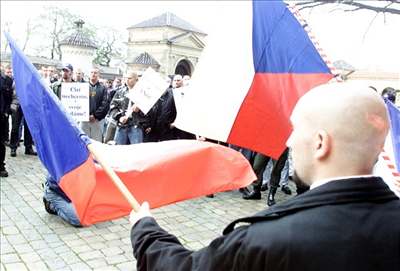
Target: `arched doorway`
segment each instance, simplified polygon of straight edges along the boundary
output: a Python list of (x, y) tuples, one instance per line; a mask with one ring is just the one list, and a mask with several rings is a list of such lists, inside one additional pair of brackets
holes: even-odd
[(187, 60), (184, 59), (180, 60), (176, 66), (175, 70), (175, 74), (181, 74), (182, 76), (187, 75), (191, 76), (193, 71), (192, 70), (192, 66), (190, 62)]

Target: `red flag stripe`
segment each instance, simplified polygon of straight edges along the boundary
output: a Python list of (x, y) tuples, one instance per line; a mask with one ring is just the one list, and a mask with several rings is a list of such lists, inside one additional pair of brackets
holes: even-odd
[(383, 154), (382, 157), (386, 163), (386, 165), (390, 171), (393, 177), (394, 175), (395, 179), (395, 180), (400, 181), (400, 173), (397, 171), (395, 166), (393, 162), (392, 162), (390, 157), (386, 154), (385, 150), (382, 150)]

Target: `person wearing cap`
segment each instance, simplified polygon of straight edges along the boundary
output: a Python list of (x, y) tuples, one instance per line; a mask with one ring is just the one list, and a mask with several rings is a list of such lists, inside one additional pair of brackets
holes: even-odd
[(109, 108), (108, 97), (106, 88), (99, 80), (100, 70), (94, 67), (90, 72), (89, 89), (89, 121), (85, 121), (81, 122), (81, 128), (90, 138), (100, 142), (102, 142), (102, 133), (101, 122), (105, 117), (107, 113)]
[(67, 83), (74, 82), (73, 78), (72, 80), (73, 70), (73, 66), (70, 64), (65, 64), (62, 69), (62, 78), (60, 81), (56, 81), (51, 87), (55, 95), (60, 99), (61, 99), (61, 84), (64, 82), (69, 82)]

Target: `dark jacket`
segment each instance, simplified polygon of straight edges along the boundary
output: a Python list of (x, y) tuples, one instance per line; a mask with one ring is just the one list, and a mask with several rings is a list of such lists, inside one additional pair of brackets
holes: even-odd
[(108, 95), (105, 86), (99, 82), (93, 85), (89, 82), (89, 114), (94, 116), (97, 120), (101, 120), (104, 119), (109, 109)]
[(132, 115), (128, 118), (127, 122), (123, 124), (119, 122), (120, 117), (125, 116), (129, 105), (130, 100), (127, 95), (128, 95), (128, 89), (125, 85), (125, 87), (118, 89), (113, 98), (110, 104), (110, 110), (109, 114), (117, 123), (118, 127), (126, 127), (137, 126), (143, 130), (151, 127), (152, 121), (154, 117), (152, 109), (146, 115), (141, 111), (137, 112), (133, 112)]
[[(209, 246), (195, 252), (185, 249), (177, 239), (160, 228), (153, 218), (142, 218), (131, 230), (131, 239), (138, 270), (336, 270), (383, 270), (387, 271), (400, 270), (400, 201), (382, 180), (376, 177), (332, 181), (250, 217), (239, 219), (231, 223), (224, 231), (224, 235), (212, 241)], [(242, 225), (234, 229), (238, 222)]]
[(0, 80), (0, 114), (6, 114), (10, 113), (10, 107), (12, 99), (13, 93), (13, 79), (1, 73)]
[(170, 140), (175, 138), (173, 129), (170, 128), (170, 124), (174, 122), (177, 114), (173, 95), (172, 88), (168, 88), (159, 99), (153, 107), (152, 109), (154, 112), (155, 117), (154, 122), (154, 127), (152, 128), (153, 140), (151, 141), (157, 141)]

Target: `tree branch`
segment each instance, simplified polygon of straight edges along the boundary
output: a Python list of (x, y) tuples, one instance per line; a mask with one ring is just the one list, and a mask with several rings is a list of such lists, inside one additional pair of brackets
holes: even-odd
[(350, 11), (369, 10), (379, 13), (381, 12), (383, 13), (387, 13), (400, 15), (400, 9), (396, 8), (389, 8), (389, 6), (395, 3), (400, 3), (399, 1), (395, 0), (390, 1), (390, 3), (384, 7), (377, 6), (370, 4), (364, 4), (369, 2), (365, 1), (363, 3), (354, 1), (339, 0), (337, 1), (308, 1), (296, 3), (296, 7), (297, 6), (299, 10), (306, 9), (315, 8), (313, 7), (320, 6), (329, 4), (333, 4), (334, 2), (345, 5), (350, 6), (355, 8), (346, 11)]

